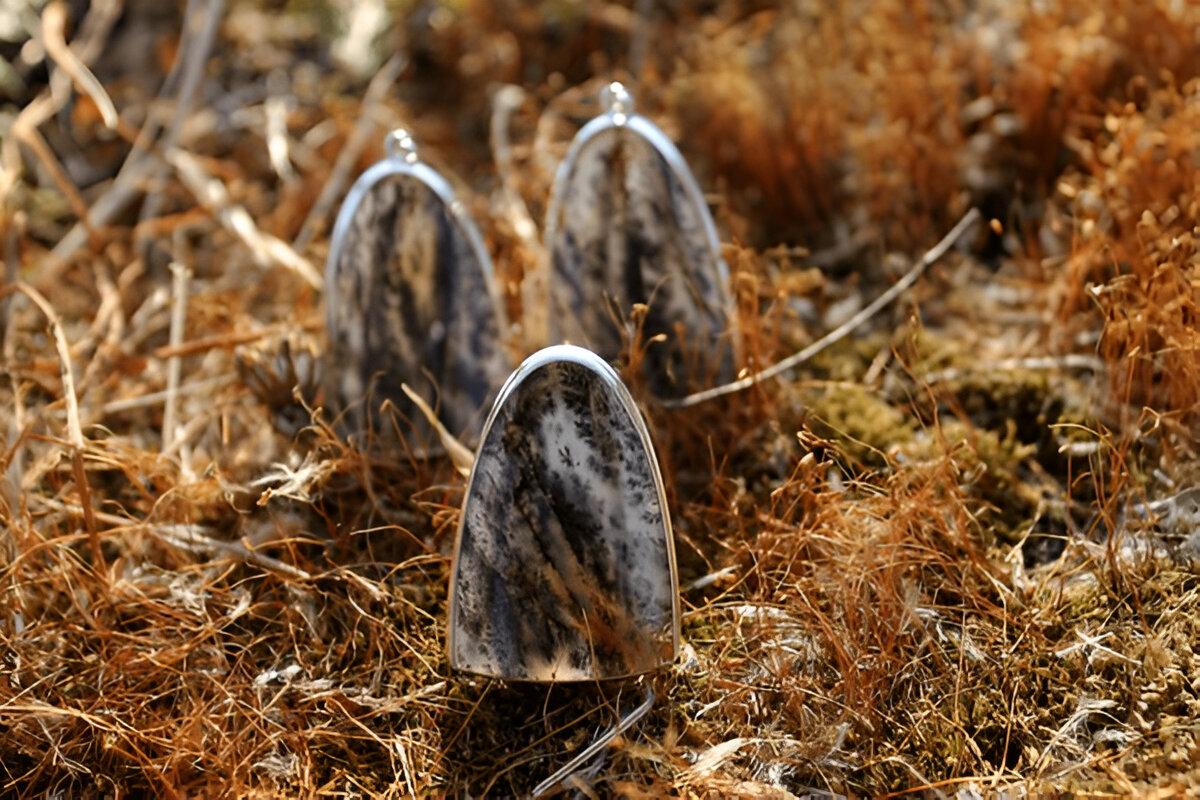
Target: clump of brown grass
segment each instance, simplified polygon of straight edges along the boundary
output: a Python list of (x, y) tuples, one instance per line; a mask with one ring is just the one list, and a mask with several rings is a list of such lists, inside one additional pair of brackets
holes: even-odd
[(965, 10), (954, 3), (846, 3), (819, 9), (802, 4), (711, 22), (712, 31), (684, 52), (684, 66), (672, 82), (673, 108), (693, 158), (732, 189), (735, 233), (759, 244), (796, 241), (828, 247), (853, 235), (909, 251), (935, 237), (974, 201), (1005, 222), (1019, 223), (1023, 238), (1013, 252), (1040, 251), (1041, 200), (1072, 159), (1069, 142), (1096, 131), (1096, 118), (1108, 100), (1134, 100), (1165, 79), (1182, 82), (1200, 70), (1193, 43), (1196, 9), (1191, 6), (1116, 0), (1104, 3), (1064, 2), (1038, 5), (984, 2)]
[[(712, 31), (691, 41), (685, 57), (690, 68), (673, 82), (671, 103), (681, 129), (688, 132), (682, 143), (687, 154), (699, 160), (715, 178), (726, 184), (741, 236), (757, 242), (805, 239), (826, 230), (841, 217), (847, 117), (856, 110), (847, 101), (849, 75), (837, 49), (844, 21), (840, 13), (803, 15), (803, 24), (789, 18), (789, 12), (770, 9), (723, 26), (715, 20), (706, 23)], [(832, 49), (812, 45), (818, 39), (833, 42)], [(764, 72), (764, 63), (773, 63), (779, 68)]]
[(1195, 127), (1200, 120), (1196, 100), (1200, 85), (1193, 81), (1178, 88), (1169, 87), (1152, 94), (1144, 108), (1132, 104), (1112, 108), (1105, 118), (1104, 133), (1080, 146), (1084, 169), (1065, 178), (1058, 189), (1076, 209), (1079, 227), (1069, 265), (1072, 291), (1067, 302), (1083, 303), (1085, 291), (1106, 319), (1101, 350), (1113, 363), (1114, 388), (1124, 402), (1151, 408), (1184, 423), (1194, 417), (1200, 397), (1199, 342), (1195, 323), (1200, 306), (1197, 288), (1195, 228), (1200, 222), (1196, 176)]

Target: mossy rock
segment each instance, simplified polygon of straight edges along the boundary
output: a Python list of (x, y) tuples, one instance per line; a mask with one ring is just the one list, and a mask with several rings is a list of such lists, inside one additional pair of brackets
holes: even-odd
[(806, 368), (814, 375), (831, 380), (856, 382), (860, 380), (880, 351), (889, 347), (891, 335), (883, 332), (877, 332), (859, 337), (850, 337), (834, 344), (811, 359)]

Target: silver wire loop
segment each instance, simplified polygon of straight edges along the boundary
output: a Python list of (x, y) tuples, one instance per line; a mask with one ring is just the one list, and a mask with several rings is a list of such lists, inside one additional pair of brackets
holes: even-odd
[(579, 770), (581, 766), (594, 757), (610, 744), (617, 736), (625, 732), (649, 712), (653, 706), (656, 698), (652, 687), (647, 684), (643, 702), (618, 721), (615, 726), (595, 740), (565, 765), (539, 784), (532, 792), (531, 797), (539, 798)]
[(385, 151), (388, 156), (394, 158), (399, 158), (410, 164), (416, 163), (419, 159), (417, 146), (411, 134), (405, 128), (397, 128), (386, 135), (385, 142)]
[(603, 110), (613, 117), (614, 121), (619, 125), (623, 124), (625, 120), (635, 112), (635, 103), (633, 97), (622, 83), (618, 81), (613, 81), (602, 88), (599, 97), (599, 101)]

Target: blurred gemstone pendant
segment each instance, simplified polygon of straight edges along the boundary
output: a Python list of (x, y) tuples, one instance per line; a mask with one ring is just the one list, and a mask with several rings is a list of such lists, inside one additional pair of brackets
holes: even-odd
[(715, 226), (702, 194), (680, 151), (654, 123), (634, 112), (633, 100), (620, 83), (612, 83), (600, 93), (604, 112), (580, 129), (556, 176), (546, 224), (546, 247), (550, 254), (550, 321), (552, 337), (588, 346), (609, 361), (617, 359), (632, 330), (631, 313), (637, 303), (648, 306), (642, 330), (643, 343), (660, 334), (666, 341), (650, 343), (643, 365), (650, 390), (662, 398), (674, 398), (733, 378), (736, 350), (731, 332), (732, 304), (729, 293), (727, 267), (721, 256)]
[(379, 404), (390, 400), (418, 431), (429, 432), (428, 425), (400, 386), (405, 383), (435, 408), (441, 423), (453, 434), (476, 440), (489, 404), (511, 367), (501, 341), (506, 324), (490, 261), (481, 236), (446, 180), (419, 159), (411, 137), (401, 129), (387, 136), (387, 157), (369, 168), (352, 187), (338, 215), (326, 267), (326, 309), (330, 356), (326, 368), (326, 402), (348, 435), (380, 427)]
[(661, 477), (649, 433), (628, 391), (612, 368), (591, 351), (566, 345), (547, 348), (529, 357), (504, 384), (484, 428), (465, 497), (455, 546), (450, 593), (448, 649), (451, 668), (481, 675), (512, 680), (546, 682), (613, 679), (643, 674), (673, 662), (679, 643), (678, 594), (672, 534)]

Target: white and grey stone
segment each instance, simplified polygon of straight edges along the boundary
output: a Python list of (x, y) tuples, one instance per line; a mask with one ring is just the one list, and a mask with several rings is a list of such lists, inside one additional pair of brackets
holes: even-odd
[(678, 596), (672, 535), (662, 482), (649, 433), (632, 399), (613, 369), (595, 354), (574, 346), (555, 346), (530, 356), (505, 384), (487, 422), (465, 496), (456, 543), (450, 601), (449, 657), (452, 668), (497, 678), (532, 681), (572, 681), (616, 678), (645, 673), (673, 661), (678, 645)]

